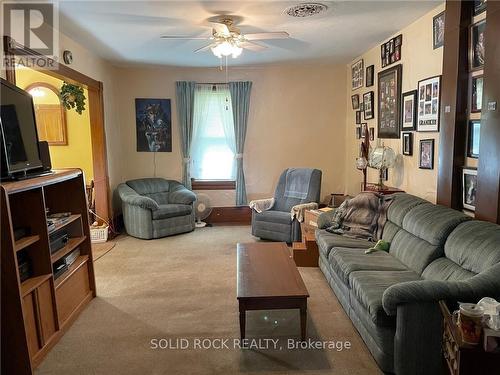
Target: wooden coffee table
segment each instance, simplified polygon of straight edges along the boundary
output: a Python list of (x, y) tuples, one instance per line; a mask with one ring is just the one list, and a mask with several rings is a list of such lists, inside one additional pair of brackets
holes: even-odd
[(307, 314), (307, 299), (309, 295), (288, 248), (285, 243), (278, 243), (257, 243), (237, 244), (237, 298), (239, 302), (240, 331), (241, 339), (245, 339), (246, 310), (291, 309), (300, 309), (301, 339), (305, 341)]

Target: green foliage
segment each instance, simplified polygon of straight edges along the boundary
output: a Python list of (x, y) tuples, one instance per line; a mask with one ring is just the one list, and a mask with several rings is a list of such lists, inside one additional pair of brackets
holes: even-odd
[(81, 115), (85, 108), (85, 104), (86, 96), (85, 98), (83, 87), (65, 82), (64, 82), (60, 90), (60, 96), (63, 106), (68, 110), (75, 108), (76, 112)]

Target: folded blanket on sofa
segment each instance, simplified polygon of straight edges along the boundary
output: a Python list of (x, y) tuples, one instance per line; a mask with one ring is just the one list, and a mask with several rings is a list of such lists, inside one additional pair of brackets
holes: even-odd
[(332, 225), (326, 230), (332, 233), (339, 234), (354, 238), (358, 238), (372, 241), (376, 241), (381, 238), (383, 228), (387, 220), (387, 210), (392, 201), (391, 196), (385, 196), (371, 192), (364, 192), (359, 194), (355, 197), (344, 202), (337, 210), (336, 215), (334, 215)]

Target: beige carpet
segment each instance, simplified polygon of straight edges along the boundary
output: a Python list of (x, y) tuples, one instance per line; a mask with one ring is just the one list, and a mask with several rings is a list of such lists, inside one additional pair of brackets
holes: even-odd
[[(236, 243), (254, 241), (248, 226), (231, 226), (199, 229), (191, 233), (158, 240), (144, 241), (125, 236), (117, 237), (115, 249), (95, 263), (98, 298), (94, 299), (46, 358), (37, 371), (38, 375), (81, 375), (177, 374), (381, 374), (377, 366), (348, 318), (345, 314), (318, 268), (300, 268), (301, 273), (309, 292), (308, 337), (314, 340), (350, 341), (350, 350), (315, 349), (286, 350), (288, 339), (299, 337), (299, 314), (297, 310), (247, 312), (247, 338), (263, 339), (267, 338), (278, 339), (281, 347), (265, 349), (192, 349), (195, 338), (226, 338), (232, 346), (232, 340), (239, 337), (238, 309), (236, 298)], [(151, 339), (179, 339), (189, 340), (190, 349), (151, 349)]]
[(104, 243), (92, 243), (91, 247), (92, 249), (92, 253), (94, 262), (96, 261), (106, 254), (114, 248), (116, 244), (116, 242), (112, 241), (108, 241)]

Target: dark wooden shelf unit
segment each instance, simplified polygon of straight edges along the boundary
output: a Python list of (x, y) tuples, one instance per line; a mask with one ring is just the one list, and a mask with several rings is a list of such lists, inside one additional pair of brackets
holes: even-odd
[[(87, 304), (96, 295), (84, 180), (81, 170), (75, 169), (57, 171), (53, 174), (21, 181), (8, 182), (0, 184), (1, 212), (1, 270), (2, 274), (1, 287), (1, 341), (9, 344), (1, 346), (1, 373), (25, 375), (32, 374), (48, 352), (57, 342)], [(81, 253), (73, 264), (60, 277), (54, 279), (52, 264), (78, 248)], [(64, 247), (51, 254), (49, 235), (60, 230), (66, 232), (70, 238)], [(46, 210), (51, 213), (72, 212), (71, 216), (49, 233), (47, 223)], [(18, 268), (18, 256), (27, 260), (30, 266), (30, 277), (21, 283)], [(16, 241), (14, 237), (14, 229), (23, 228), (28, 230), (28, 235)]]

